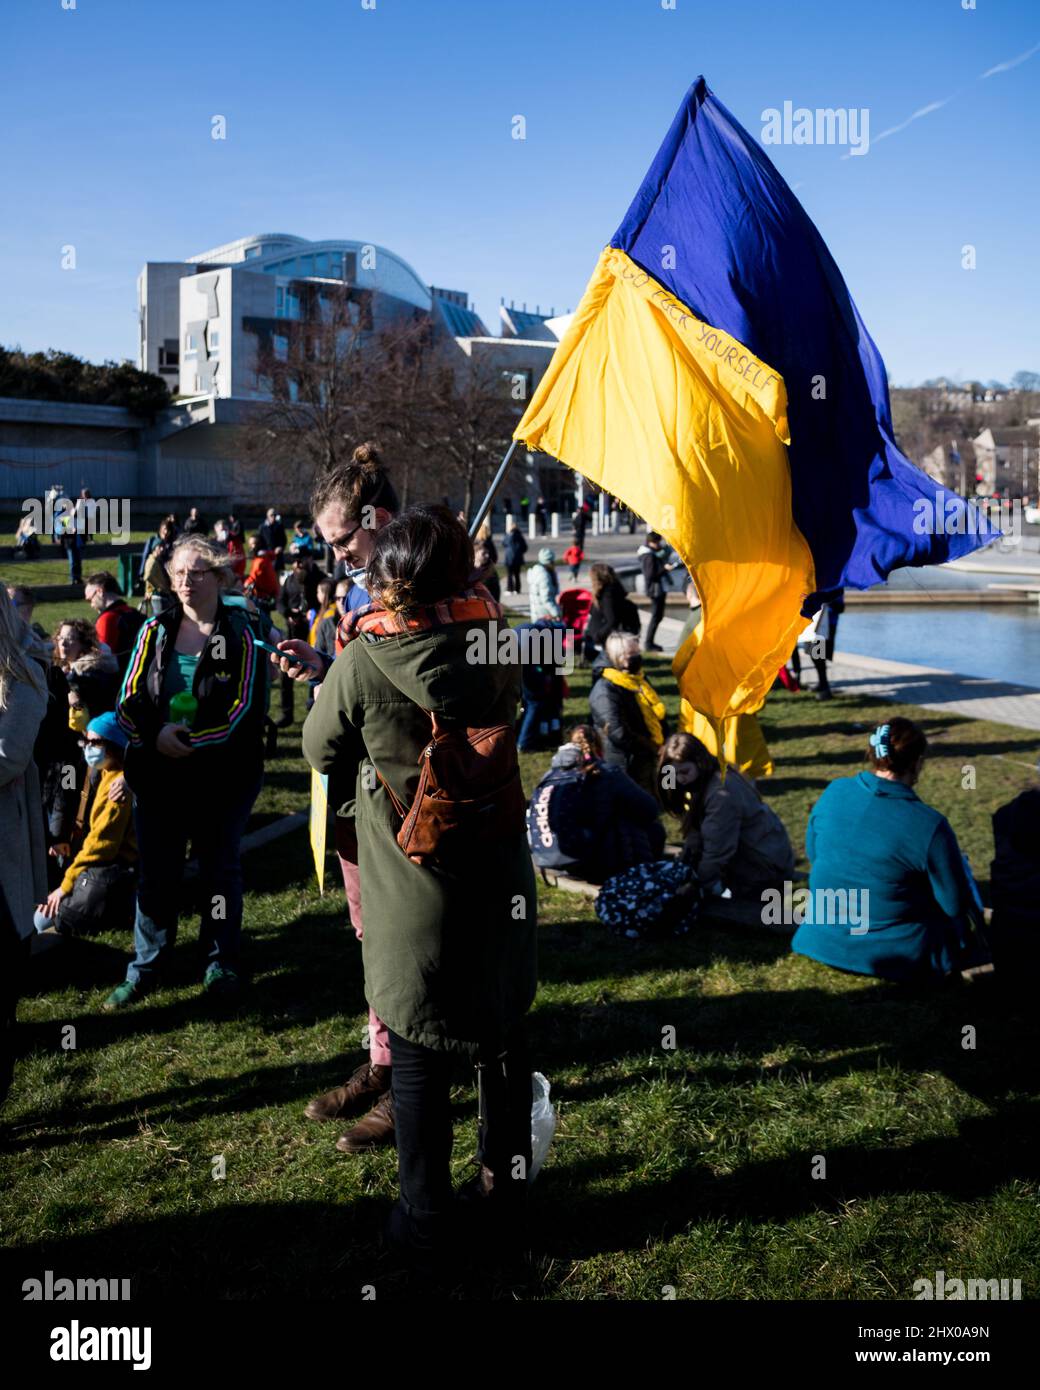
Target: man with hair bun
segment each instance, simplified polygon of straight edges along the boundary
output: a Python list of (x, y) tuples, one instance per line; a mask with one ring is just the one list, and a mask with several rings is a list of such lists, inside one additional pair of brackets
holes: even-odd
[[(311, 516), (337, 560), (345, 562), (352, 585), (347, 603), (354, 610), (368, 602), (365, 574), (376, 536), (400, 509), (397, 494), (374, 442), (359, 444), (349, 462), (338, 464), (318, 478), (311, 499)], [(389, 1097), (392, 1073), (390, 1047), (386, 1028), (372, 1008), (369, 1012), (369, 1057), (343, 1083), (307, 1104), (304, 1115), (313, 1120), (338, 1121), (353, 1117), (357, 1122), (336, 1142), (340, 1152), (365, 1152), (394, 1142), (393, 1111), (381, 1101)], [(358, 842), (355, 820), (355, 787), (352, 778), (342, 779), (333, 768), (329, 780), (329, 800), (336, 809), (335, 842), (352, 924), (359, 941), (363, 934)], [(324, 679), (334, 659), (299, 638), (280, 642), (281, 670), (293, 678), (317, 684)]]
[(792, 949), (831, 967), (901, 982), (938, 981), (951, 972), (979, 962), (978, 943), (972, 939), (971, 924), (979, 919), (976, 891), (954, 833), (946, 818), (919, 798), (913, 789), (921, 774), (928, 746), (923, 730), (909, 719), (895, 717), (878, 725), (868, 739), (869, 770), (831, 782), (812, 810), (806, 836), (806, 853), (812, 865), (805, 918), (792, 939)]

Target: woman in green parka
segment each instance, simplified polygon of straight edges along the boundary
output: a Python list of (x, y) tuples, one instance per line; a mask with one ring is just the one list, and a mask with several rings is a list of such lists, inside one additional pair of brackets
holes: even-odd
[(410, 808), (417, 790), (422, 754), (431, 741), (431, 713), (457, 727), (514, 726), (519, 692), (518, 668), (495, 660), (503, 612), (482, 586), (471, 587), (473, 547), (464, 528), (445, 507), (430, 505), (403, 513), (379, 531), (367, 569), (371, 606), (357, 610), (345, 627), (346, 640), (303, 727), (304, 752), (312, 767), (356, 788), (354, 799), (337, 812), (356, 819), (364, 922), (363, 955), (367, 1001), (390, 1031), (392, 1093), (381, 1102), (393, 1107), (402, 1195), (391, 1216), (390, 1239), (415, 1251), (436, 1251), (455, 1236), (450, 1168), (452, 1137), (449, 1092), (454, 1064), (461, 1055), (477, 1063), (481, 1076), (480, 1173), (461, 1195), (483, 1199), (468, 1209), (501, 1212), (510, 1226), (522, 1208), (530, 1157), (530, 1070), (523, 1038), (523, 1020), (536, 992), (536, 897), (533, 871), (521, 816), (516, 832), (477, 846), (447, 866), (426, 867), (407, 858), (396, 839), (403, 820), (394, 805)]

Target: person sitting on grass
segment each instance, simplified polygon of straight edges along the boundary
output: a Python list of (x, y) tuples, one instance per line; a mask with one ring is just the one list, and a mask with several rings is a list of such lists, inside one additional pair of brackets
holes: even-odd
[(655, 767), (658, 751), (667, 733), (664, 705), (642, 671), (642, 658), (638, 637), (622, 632), (614, 632), (607, 636), (604, 655), (593, 666), (593, 682), (589, 699), (591, 716), (602, 741), (605, 762), (626, 772), (641, 787), (652, 795), (656, 788)]
[(129, 926), (133, 916), (133, 880), (130, 866), (138, 859), (130, 798), (114, 799), (108, 795), (115, 781), (122, 775), (124, 753), (128, 740), (113, 712), (107, 712), (89, 721), (83, 740), (84, 754), (88, 769), (71, 845), (57, 846), (68, 854), (76, 850), (60, 883), (36, 909), (33, 924), (38, 933), (53, 928), (62, 934), (87, 928)]
[(811, 811), (805, 844), (811, 868), (806, 916), (794, 936), (791, 949), (834, 968), (906, 983), (940, 979), (950, 972), (976, 962), (978, 943), (972, 941), (970, 923), (979, 917), (974, 886), (954, 832), (945, 817), (918, 797), (913, 789), (920, 776), (929, 746), (923, 730), (909, 719), (895, 717), (877, 726), (869, 741), (869, 770), (831, 782)]
[(703, 892), (708, 896), (721, 896), (728, 890), (738, 910), (752, 902), (760, 904), (763, 891), (781, 887), (794, 873), (794, 857), (788, 834), (775, 812), (764, 802), (752, 782), (734, 768), (728, 768), (723, 781), (717, 758), (692, 734), (676, 732), (663, 743), (658, 760), (658, 782), (662, 804), (680, 818), (683, 841), (682, 857), (695, 872)]
[(549, 772), (542, 778), (529, 801), (528, 834), (535, 866), (561, 869), (571, 877), (593, 883), (602, 883), (608, 878), (631, 867), (656, 860), (663, 852), (666, 833), (658, 818), (659, 808), (655, 798), (638, 786), (625, 772), (604, 762), (601, 737), (591, 724), (581, 724), (571, 729), (568, 740), (554, 755)]
[(993, 914), (988, 934), (993, 947), (994, 965), (1002, 984), (1016, 989), (1031, 990), (1040, 966), (1040, 786), (1036, 784), (996, 811), (992, 818), (995, 849), (990, 878)]

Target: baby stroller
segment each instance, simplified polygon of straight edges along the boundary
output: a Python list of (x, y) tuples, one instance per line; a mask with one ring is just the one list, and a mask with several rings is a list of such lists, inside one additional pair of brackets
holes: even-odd
[(594, 597), (589, 590), (581, 588), (570, 588), (559, 593), (558, 601), (563, 621), (569, 630), (568, 643), (572, 647), (576, 657), (576, 665), (584, 666), (586, 657), (584, 635)]

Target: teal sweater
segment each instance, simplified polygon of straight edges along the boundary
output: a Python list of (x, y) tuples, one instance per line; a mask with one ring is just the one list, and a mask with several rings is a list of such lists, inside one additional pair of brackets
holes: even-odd
[(956, 965), (959, 946), (969, 942), (967, 917), (973, 898), (963, 858), (950, 823), (904, 784), (866, 772), (831, 782), (812, 810), (805, 843), (812, 870), (804, 921), (793, 937), (792, 949), (835, 968), (897, 980), (907, 980), (944, 974)]

